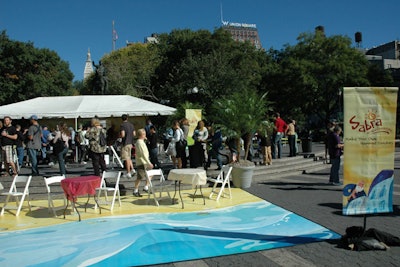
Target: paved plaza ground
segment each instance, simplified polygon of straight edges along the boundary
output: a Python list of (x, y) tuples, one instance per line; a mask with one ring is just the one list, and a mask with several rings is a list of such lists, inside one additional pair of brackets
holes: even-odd
[[(269, 177), (253, 183), (251, 187), (245, 190), (254, 195), (321, 225), (339, 234), (344, 234), (347, 227), (354, 226), (362, 226), (364, 222), (364, 216), (342, 216), (342, 187), (328, 184), (330, 164), (324, 169), (299, 175), (291, 175), (279, 178)], [(392, 247), (386, 251), (367, 251), (359, 252), (347, 250), (338, 247), (338, 239), (324, 242), (320, 242), (284, 248), (197, 260), (158, 265), (156, 266), (177, 267), (183, 267), (194, 266), (198, 267), (215, 266), (320, 266), (399, 266), (400, 260), (400, 247)], [(373, 228), (390, 233), (400, 238), (400, 183), (399, 179), (400, 173), (400, 149), (396, 147), (394, 192), (393, 196), (394, 212), (389, 214), (367, 215), (366, 220), (366, 228)], [(341, 178), (344, 172), (341, 170)], [(283, 157), (287, 156), (285, 151)]]

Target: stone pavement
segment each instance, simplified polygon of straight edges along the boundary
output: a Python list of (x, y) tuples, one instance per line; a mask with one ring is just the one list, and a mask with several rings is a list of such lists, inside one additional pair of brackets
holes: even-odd
[[(365, 216), (343, 216), (341, 212), (342, 206), (341, 187), (328, 185), (330, 164), (325, 169), (305, 174), (270, 179), (266, 177), (264, 181), (253, 183), (251, 187), (245, 190), (274, 204), (291, 211), (338, 233), (342, 235), (347, 227), (354, 226), (363, 226)], [(222, 267), (241, 266), (345, 266), (400, 266), (400, 247), (392, 247), (386, 251), (367, 251), (359, 252), (342, 249), (337, 246), (337, 239), (324, 242), (320, 242), (277, 249), (197, 260), (170, 264), (158, 265), (169, 267), (189, 267), (194, 266), (199, 267), (218, 266)], [(366, 229), (375, 228), (400, 237), (400, 149), (396, 147), (394, 196), (393, 194), (394, 213), (388, 214), (367, 215), (366, 220)], [(342, 169), (339, 176), (343, 177)]]
[[(257, 179), (247, 191), (263, 199), (306, 218), (340, 234), (344, 234), (347, 227), (354, 226), (363, 226), (365, 216), (342, 216), (341, 211), (342, 206), (341, 191), (342, 187), (327, 185), (330, 165), (326, 164), (326, 168), (303, 174), (291, 175), (283, 177), (265, 177), (265, 179)], [(392, 247), (386, 251), (371, 251), (357, 252), (338, 248), (336, 239), (331, 241), (321, 242), (269, 250), (189, 261), (158, 265), (156, 266), (177, 267), (199, 267), (218, 266), (222, 267), (241, 266), (342, 266), (346, 265), (357, 266), (400, 266), (400, 247)], [(374, 228), (391, 233), (396, 236), (400, 237), (400, 183), (399, 179), (400, 173), (400, 149), (396, 147), (395, 174), (395, 180), (393, 200), (394, 204), (394, 212), (389, 214), (368, 215), (366, 221), (367, 228)], [(321, 150), (321, 144), (313, 144), (313, 150)], [(83, 170), (90, 172), (90, 168), (86, 165)], [(79, 168), (70, 171), (80, 173)], [(287, 152), (284, 150), (283, 158), (287, 156)], [(341, 178), (344, 175), (341, 169)]]

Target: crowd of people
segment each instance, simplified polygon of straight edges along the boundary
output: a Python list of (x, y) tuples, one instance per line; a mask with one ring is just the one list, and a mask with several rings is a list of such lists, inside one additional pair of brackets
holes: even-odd
[[(160, 143), (163, 143), (166, 155), (171, 158), (174, 168), (188, 168), (188, 159), (192, 168), (203, 167), (207, 170), (211, 165), (212, 159), (216, 159), (217, 170), (221, 170), (223, 162), (221, 149), (226, 145), (231, 155), (226, 155), (229, 162), (236, 161), (239, 156), (239, 150), (235, 140), (231, 138), (224, 138), (220, 128), (200, 120), (192, 135), (194, 144), (188, 147), (189, 123), (187, 118), (174, 121), (161, 136), (149, 118), (144, 127), (136, 132), (134, 125), (128, 121), (128, 115), (123, 115), (119, 130), (113, 123), (108, 131), (102, 126), (98, 118), (92, 118), (90, 125), (80, 125), (76, 131), (64, 122), (60, 122), (55, 129), (49, 129), (44, 125), (40, 125), (36, 115), (31, 115), (30, 120), (30, 126), (24, 129), (17, 123), (14, 127), (10, 117), (4, 117), (3, 122), (0, 122), (2, 157), (5, 173), (2, 175), (16, 175), (22, 166), (29, 167), (33, 176), (40, 176), (38, 163), (53, 165), (58, 162), (60, 175), (67, 175), (66, 162), (67, 154), (75, 162), (85, 165), (90, 158), (93, 168), (93, 174), (99, 176), (107, 169), (105, 158), (109, 146), (120, 146), (115, 150), (120, 152), (120, 156), (124, 164), (125, 172), (124, 177), (131, 178), (137, 174), (135, 185), (134, 195), (140, 197), (138, 187), (141, 180), (145, 179), (144, 169), (161, 168), (159, 159)], [(290, 119), (286, 122), (281, 118), (279, 113), (275, 113), (271, 127), (262, 127), (251, 136), (251, 140), (257, 142), (256, 148), (261, 155), (263, 165), (271, 165), (273, 159), (282, 158), (282, 140), (286, 136), (289, 147), (289, 158), (298, 154), (297, 143), (296, 120)], [(328, 136), (329, 140), (327, 144), (332, 164), (330, 183), (335, 184), (339, 183), (338, 174), (338, 167), (340, 163), (340, 155), (343, 146), (340, 142), (341, 129), (332, 127)], [(251, 148), (248, 159), (252, 159), (254, 152)], [(149, 190), (145, 184), (144, 191)], [(132, 160), (135, 156), (135, 167)], [(249, 138), (243, 137), (243, 142)]]
[(33, 176), (40, 176), (38, 164), (46, 164), (52, 166), (58, 163), (59, 167), (60, 175), (66, 175), (67, 172), (65, 163), (67, 159), (68, 154), (74, 162), (78, 157), (80, 163), (85, 164), (88, 159), (88, 153), (90, 146), (89, 139), (85, 136), (90, 127), (83, 128), (82, 124), (76, 132), (64, 122), (60, 122), (55, 128), (50, 131), (46, 125), (40, 125), (37, 115), (33, 115), (29, 118), (30, 124), (27, 128), (22, 128), (20, 124), (13, 125), (10, 117), (6, 116), (0, 124), (1, 132), (0, 142), (2, 150), (1, 157), (2, 175), (16, 175), (22, 167), (30, 168)]

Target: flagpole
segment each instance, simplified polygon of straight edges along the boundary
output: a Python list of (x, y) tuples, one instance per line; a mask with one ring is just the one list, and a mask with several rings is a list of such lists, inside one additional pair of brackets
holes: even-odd
[(115, 35), (114, 23), (114, 19), (112, 22), (112, 51), (116, 50), (115, 49), (115, 40), (114, 33)]

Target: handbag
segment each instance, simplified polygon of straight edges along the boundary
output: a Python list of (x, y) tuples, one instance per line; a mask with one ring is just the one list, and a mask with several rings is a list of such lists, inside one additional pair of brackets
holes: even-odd
[(184, 150), (185, 148), (186, 150), (187, 142), (183, 137), (183, 133), (182, 129), (178, 129), (180, 130), (181, 137), (180, 135), (180, 139), (177, 143), (176, 141), (176, 148), (180, 151)]
[(186, 149), (187, 143), (188, 142), (184, 139), (181, 139), (180, 141), (176, 143), (176, 145), (179, 151), (180, 150)]
[(54, 143), (53, 144), (53, 152), (56, 156), (57, 155), (63, 151), (65, 147), (65, 143), (64, 142), (61, 138), (59, 139)]
[(175, 157), (176, 155), (176, 151), (174, 143), (170, 142), (168, 145), (168, 146), (165, 152), (167, 155)]

